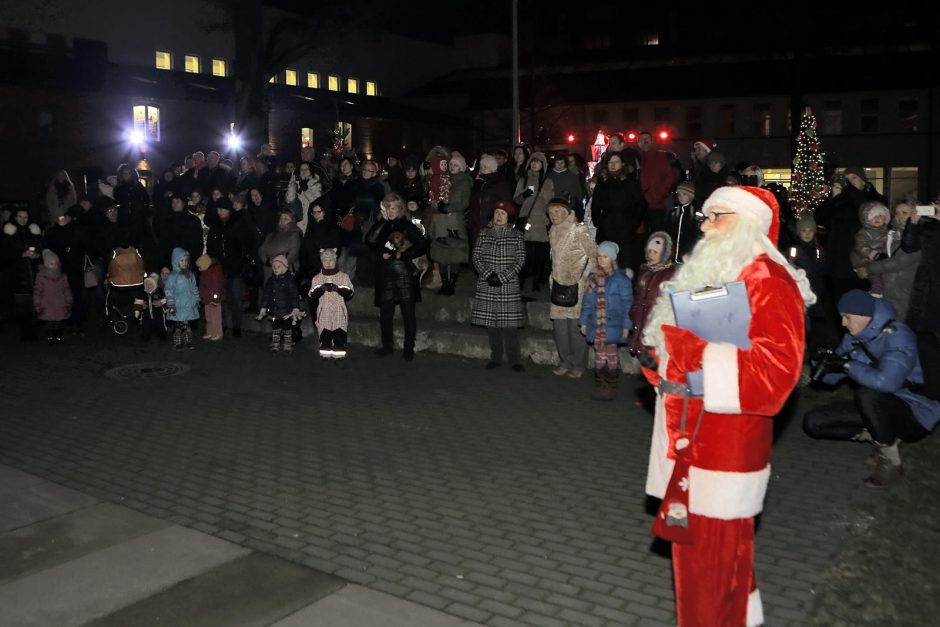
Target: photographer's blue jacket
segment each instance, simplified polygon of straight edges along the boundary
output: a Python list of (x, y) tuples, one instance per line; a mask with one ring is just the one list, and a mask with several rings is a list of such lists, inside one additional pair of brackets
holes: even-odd
[[(908, 384), (924, 384), (923, 372), (918, 357), (916, 336), (906, 324), (893, 320), (895, 313), (893, 306), (882, 298), (876, 302), (872, 322), (856, 336), (847, 333), (836, 350), (836, 354), (848, 356), (850, 360), (845, 373), (831, 373), (822, 378), (822, 383), (837, 384), (847, 376), (861, 386), (877, 391), (894, 394), (906, 402), (911, 408), (916, 419), (927, 431), (932, 431), (940, 420), (940, 402), (929, 399), (910, 390)], [(878, 361), (876, 367), (865, 350)]]

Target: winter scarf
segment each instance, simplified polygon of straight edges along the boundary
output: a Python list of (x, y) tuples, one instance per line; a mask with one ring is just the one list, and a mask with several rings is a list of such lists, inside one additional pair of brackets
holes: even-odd
[(609, 273), (599, 266), (590, 281), (592, 288), (596, 286), (597, 290), (596, 313), (597, 325), (597, 329), (595, 333), (594, 346), (599, 347), (606, 345), (606, 292), (605, 287), (607, 278), (611, 273), (616, 271), (616, 262)]

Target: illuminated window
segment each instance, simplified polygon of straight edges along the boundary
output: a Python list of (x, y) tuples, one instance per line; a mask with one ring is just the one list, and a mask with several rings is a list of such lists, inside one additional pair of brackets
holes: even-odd
[(310, 88), (317, 89), (320, 87), (319, 76), (317, 73), (307, 73), (307, 87)]
[(215, 76), (220, 76), (222, 77), (227, 76), (227, 62), (222, 59), (212, 59), (212, 74)]
[(353, 78), (349, 78), (347, 81), (347, 91), (350, 93), (359, 93), (359, 83), (358, 79)]
[(168, 51), (157, 50), (155, 54), (155, 68), (163, 70), (172, 70), (172, 54)]
[(272, 75), (269, 80), (269, 83), (273, 84), (276, 83), (276, 74), (274, 75)]
[(285, 84), (295, 86), (298, 84), (297, 71), (289, 69), (285, 71)]
[(310, 147), (314, 145), (314, 132), (312, 128), (307, 128), (305, 127), (301, 129), (301, 147), (304, 148)]
[(765, 184), (774, 183), (778, 183), (789, 188), (791, 181), (791, 177), (792, 173), (791, 169), (786, 168), (772, 169), (763, 169), (763, 172)]
[(185, 72), (190, 73), (198, 73), (201, 71), (200, 62), (200, 57), (193, 55), (185, 55), (185, 59), (184, 68)]
[(334, 75), (328, 75), (328, 89), (331, 91), (339, 91), (339, 77)]
[(643, 36), (643, 44), (646, 46), (654, 46), (659, 45), (659, 36), (656, 32), (652, 34), (648, 34)]
[(160, 142), (160, 108), (150, 105), (135, 105), (133, 108), (133, 129), (142, 133), (148, 142)]
[(366, 95), (371, 96), (377, 96), (378, 94), (377, 86), (376, 82), (372, 81), (366, 81)]

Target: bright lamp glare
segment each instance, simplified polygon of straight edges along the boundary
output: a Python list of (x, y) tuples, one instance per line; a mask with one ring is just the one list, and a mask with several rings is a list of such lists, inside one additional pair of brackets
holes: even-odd
[(240, 149), (241, 145), (241, 139), (236, 135), (231, 135), (227, 140), (228, 147), (232, 150), (236, 150)]
[(129, 132), (128, 137), (131, 143), (137, 145), (144, 143), (144, 133), (138, 130), (133, 130)]

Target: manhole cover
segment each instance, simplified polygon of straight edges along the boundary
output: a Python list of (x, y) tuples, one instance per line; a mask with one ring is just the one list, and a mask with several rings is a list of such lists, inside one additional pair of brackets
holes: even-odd
[(119, 380), (130, 380), (152, 378), (164, 378), (184, 374), (190, 370), (190, 366), (181, 363), (171, 362), (144, 362), (124, 365), (109, 369), (104, 374), (107, 378)]

